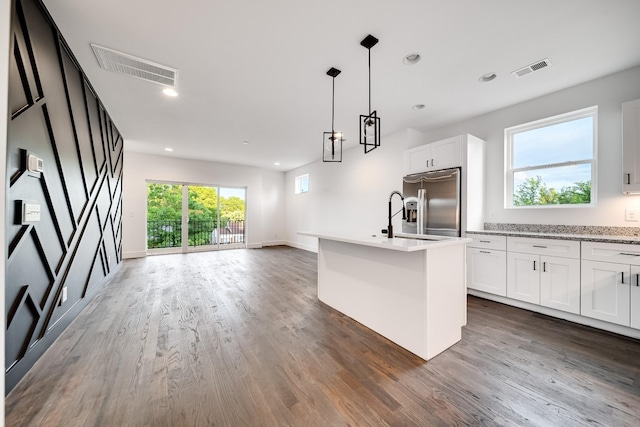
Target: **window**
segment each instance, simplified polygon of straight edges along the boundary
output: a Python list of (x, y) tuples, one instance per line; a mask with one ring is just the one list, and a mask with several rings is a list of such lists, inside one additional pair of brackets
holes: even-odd
[(584, 109), (505, 129), (506, 178), (506, 207), (549, 207), (585, 205), (595, 205), (596, 199), (597, 116), (597, 106)]
[(305, 174), (300, 176), (295, 177), (295, 193), (297, 194), (301, 193), (305, 193), (309, 191), (309, 174)]

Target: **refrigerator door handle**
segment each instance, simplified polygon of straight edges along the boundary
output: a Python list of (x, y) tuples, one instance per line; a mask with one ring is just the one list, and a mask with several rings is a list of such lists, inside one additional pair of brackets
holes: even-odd
[(424, 234), (424, 230), (426, 219), (425, 193), (425, 189), (418, 189), (418, 207), (417, 230), (417, 234)]

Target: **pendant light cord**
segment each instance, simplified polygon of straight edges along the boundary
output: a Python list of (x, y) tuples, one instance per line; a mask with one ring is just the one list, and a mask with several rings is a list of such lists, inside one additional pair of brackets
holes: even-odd
[(368, 68), (369, 78), (369, 115), (371, 115), (371, 52), (369, 47), (368, 52), (368, 64), (369, 70)]
[(332, 140), (335, 138), (334, 125), (334, 115), (335, 95), (335, 77), (333, 77), (332, 80), (332, 136), (331, 134)]

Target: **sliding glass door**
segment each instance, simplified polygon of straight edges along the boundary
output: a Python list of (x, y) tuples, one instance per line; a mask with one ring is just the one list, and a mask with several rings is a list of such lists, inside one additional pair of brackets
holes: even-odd
[(148, 182), (147, 215), (147, 248), (150, 253), (172, 253), (237, 248), (246, 248), (245, 225), (246, 189), (210, 186)]

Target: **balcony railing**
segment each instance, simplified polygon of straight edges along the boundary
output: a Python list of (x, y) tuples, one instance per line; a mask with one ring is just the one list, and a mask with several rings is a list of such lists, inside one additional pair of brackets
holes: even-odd
[[(230, 221), (223, 219), (220, 228), (217, 227), (217, 221), (207, 221), (193, 220), (188, 223), (188, 246), (225, 245), (245, 242), (244, 225), (244, 221)], [(147, 222), (147, 248), (152, 249), (181, 247), (182, 243), (182, 224), (181, 220), (153, 220)]]

